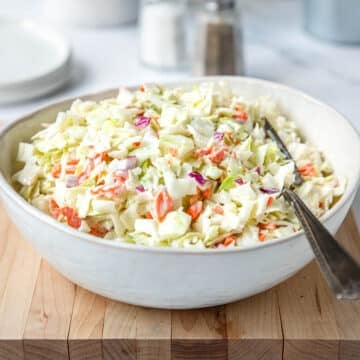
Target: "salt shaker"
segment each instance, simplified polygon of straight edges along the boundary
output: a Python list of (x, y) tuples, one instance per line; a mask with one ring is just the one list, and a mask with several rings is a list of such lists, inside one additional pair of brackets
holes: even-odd
[(205, 0), (196, 18), (194, 38), (194, 45), (192, 53), (192, 73), (197, 76), (208, 75), (242, 75), (244, 71), (243, 61), (242, 30), (239, 11), (235, 5), (235, 0)]
[(140, 61), (144, 64), (155, 68), (169, 70), (177, 70), (181, 69), (185, 66), (187, 57), (186, 44), (186, 0), (143, 0), (140, 15), (140, 38), (139, 47)]

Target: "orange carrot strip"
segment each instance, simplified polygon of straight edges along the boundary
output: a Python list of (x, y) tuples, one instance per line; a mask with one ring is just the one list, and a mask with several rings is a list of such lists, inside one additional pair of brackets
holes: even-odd
[(238, 119), (242, 119), (240, 120), (246, 121), (248, 120), (248, 116), (246, 112), (245, 111), (237, 110), (236, 110), (233, 115), (233, 118)]
[(67, 161), (67, 165), (77, 165), (79, 163), (79, 159), (77, 159), (73, 158), (75, 159), (70, 159)]
[(207, 155), (208, 155), (212, 152), (212, 148), (202, 148), (204, 149), (200, 149), (196, 151), (195, 152), (195, 156), (197, 157), (201, 157)]
[(308, 163), (308, 164), (302, 166), (298, 168), (299, 171), (301, 175), (306, 176), (312, 177), (312, 176), (316, 175), (316, 170), (313, 164), (312, 163)]
[(202, 196), (203, 198), (208, 200), (210, 199), (212, 195), (212, 191), (211, 187), (206, 188), (203, 192), (202, 190)]
[(98, 153), (94, 156), (94, 160), (100, 159), (102, 161), (100, 162), (106, 161), (108, 160), (108, 156), (106, 152), (100, 152), (102, 153)]
[(57, 219), (61, 213), (60, 207), (54, 199), (50, 199), (50, 205), (49, 203), (50, 211), (51, 215), (55, 218)]
[(192, 205), (187, 209), (187, 213), (191, 216), (193, 221), (197, 219), (199, 216), (203, 208), (203, 204), (202, 201), (198, 201)]
[(263, 230), (275, 230), (278, 226), (274, 223), (270, 222), (268, 223), (259, 223), (258, 227)]
[(227, 237), (226, 237), (223, 243), (225, 247), (226, 247), (232, 244), (235, 240), (235, 236), (231, 235)]
[(100, 237), (104, 237), (108, 232), (108, 230), (106, 228), (99, 224), (96, 224), (92, 226), (91, 225), (89, 233), (92, 235)]
[(167, 213), (171, 211), (174, 205), (173, 199), (171, 197), (167, 192), (168, 191), (161, 191), (156, 195), (155, 200), (155, 209), (156, 217), (161, 221), (164, 219), (167, 214)]
[(67, 207), (65, 207), (61, 209), (61, 214), (65, 216), (67, 220), (68, 225), (74, 228), (79, 228), (81, 225), (81, 220), (78, 216), (76, 212), (73, 208)]
[(68, 174), (74, 174), (76, 170), (76, 166), (74, 165), (69, 165), (71, 166), (67, 166), (65, 169), (65, 173)]
[(214, 163), (219, 163), (223, 160), (225, 156), (225, 153), (224, 149), (221, 149), (214, 152), (213, 151), (209, 157), (209, 159)]
[(79, 182), (80, 184), (84, 181), (88, 179), (90, 175), (92, 170), (93, 170), (95, 166), (94, 159), (90, 158), (88, 158), (87, 161), (87, 163), (84, 170), (83, 171), (78, 177)]
[(53, 170), (52, 168), (51, 174), (53, 177), (58, 178), (60, 175), (62, 169), (61, 164), (56, 164), (55, 166), (54, 164)]
[(267, 201), (266, 206), (267, 208), (271, 206), (274, 201), (274, 198), (270, 196)]

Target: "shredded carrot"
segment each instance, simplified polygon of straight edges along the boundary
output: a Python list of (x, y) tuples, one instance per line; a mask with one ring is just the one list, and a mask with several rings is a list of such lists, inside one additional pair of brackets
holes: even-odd
[(135, 147), (139, 147), (141, 144), (141, 142), (139, 141), (135, 141), (137, 142), (133, 142), (132, 145)]
[(198, 201), (192, 205), (187, 209), (187, 213), (191, 216), (193, 221), (197, 219), (201, 212), (203, 208), (203, 204), (202, 201)]
[(70, 159), (67, 161), (67, 165), (65, 169), (65, 173), (68, 174), (74, 174), (76, 170), (76, 165), (78, 165), (79, 161), (79, 159), (73, 158), (75, 159)]
[(308, 164), (302, 166), (298, 168), (299, 171), (301, 175), (306, 176), (307, 176), (311, 177), (316, 175), (316, 170), (313, 164), (312, 163), (308, 163)]
[(59, 206), (56, 201), (52, 198), (50, 200), (50, 206), (52, 209), (59, 208)]
[(232, 244), (235, 240), (235, 236), (231, 235), (227, 237), (226, 237), (223, 243), (225, 247), (226, 247)]
[(62, 169), (61, 164), (56, 164), (55, 166), (54, 164), (53, 170), (52, 168), (51, 174), (53, 177), (58, 178), (60, 176), (61, 172)]
[(92, 235), (100, 237), (104, 237), (108, 232), (108, 230), (106, 228), (99, 224), (96, 224), (92, 226), (91, 225), (89, 233)]
[(195, 156), (198, 157), (202, 157), (206, 155), (208, 155), (212, 152), (212, 148), (211, 147), (209, 148), (197, 149), (199, 150), (195, 151)]
[(146, 91), (145, 90), (145, 87), (143, 85), (139, 87), (139, 91), (142, 92)]
[(274, 201), (274, 198), (270, 196), (267, 201), (266, 206), (267, 208), (271, 206)]
[(60, 215), (62, 215), (66, 218), (68, 225), (75, 228), (79, 228), (81, 225), (81, 220), (78, 216), (76, 212), (73, 208), (67, 207), (60, 208), (56, 201), (52, 198), (50, 201), (50, 211), (53, 217), (57, 219), (58, 219)]
[(258, 237), (259, 241), (263, 242), (265, 240), (266, 236), (264, 233), (260, 232), (259, 233)]
[(115, 174), (114, 176), (115, 180), (116, 180), (121, 183), (124, 183), (127, 179), (127, 177), (123, 175), (119, 175)]
[(61, 213), (60, 207), (54, 199), (50, 199), (50, 211), (52, 216), (57, 219)]
[(98, 153), (94, 156), (94, 160), (100, 159), (103, 163), (103, 161), (107, 161), (108, 160), (108, 156), (106, 152), (100, 152), (102, 153)]
[(63, 217), (66, 217), (68, 225), (74, 228), (79, 228), (81, 225), (81, 220), (78, 216), (76, 212), (73, 208), (67, 207), (65, 207), (61, 209), (61, 214), (65, 216)]
[(87, 162), (83, 171), (78, 177), (79, 184), (80, 184), (84, 181), (88, 179), (90, 175), (92, 170), (93, 170), (95, 166), (94, 159), (88, 157)]
[(233, 115), (233, 118), (237, 119), (241, 119), (242, 121), (246, 121), (248, 120), (248, 116), (246, 112), (241, 110), (236, 110)]
[(79, 163), (79, 159), (73, 158), (75, 159), (70, 159), (67, 161), (67, 165), (77, 165)]
[(71, 166), (67, 166), (65, 169), (65, 173), (68, 174), (74, 174), (76, 170), (76, 166), (74, 165), (69, 165)]
[(270, 222), (268, 223), (259, 223), (258, 227), (263, 230), (275, 230), (278, 226), (274, 223)]
[(164, 219), (167, 214), (167, 213), (171, 211), (174, 205), (173, 199), (171, 197), (167, 192), (168, 191), (161, 191), (156, 195), (155, 200), (155, 209), (156, 217), (161, 221)]
[(220, 205), (216, 204), (213, 208), (213, 212), (220, 215), (223, 215), (224, 213), (223, 207)]
[(223, 160), (225, 156), (225, 152), (224, 149), (221, 149), (214, 152), (213, 151), (209, 157), (209, 159), (214, 163), (219, 163)]
[(149, 212), (145, 214), (145, 218), (149, 219), (153, 219), (153, 217), (151, 213)]
[(206, 188), (203, 192), (202, 190), (202, 196), (203, 198), (208, 200), (210, 199), (212, 195), (212, 191), (211, 187)]

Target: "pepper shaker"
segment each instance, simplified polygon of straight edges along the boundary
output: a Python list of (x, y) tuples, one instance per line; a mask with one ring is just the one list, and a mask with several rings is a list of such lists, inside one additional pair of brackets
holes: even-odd
[(235, 0), (207, 0), (203, 2), (202, 10), (197, 13), (196, 20), (192, 56), (192, 73), (197, 76), (208, 75), (242, 75), (244, 72), (242, 30), (239, 11), (235, 5)]

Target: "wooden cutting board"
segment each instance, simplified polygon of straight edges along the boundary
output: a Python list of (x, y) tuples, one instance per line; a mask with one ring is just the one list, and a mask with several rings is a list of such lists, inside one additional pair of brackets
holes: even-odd
[[(65, 359), (191, 359), (270, 360), (274, 359), (297, 360), (346, 360), (360, 360), (360, 302), (337, 302), (329, 291), (314, 262), (289, 280), (266, 292), (241, 301), (223, 306), (198, 310), (178, 311), (147, 309), (109, 300), (87, 291), (64, 278), (36, 253), (9, 220), (4, 210), (0, 206), (0, 359), (52, 360)], [(350, 213), (337, 235), (338, 239), (360, 260), (360, 237), (353, 218)]]

